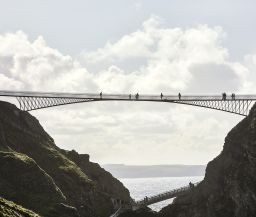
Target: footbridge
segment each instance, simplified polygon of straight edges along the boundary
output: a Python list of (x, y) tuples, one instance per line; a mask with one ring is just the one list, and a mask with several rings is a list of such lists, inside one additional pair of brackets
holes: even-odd
[(135, 211), (139, 209), (143, 208), (156, 203), (169, 199), (174, 198), (181, 195), (193, 190), (193, 188), (199, 184), (201, 182), (199, 182), (192, 184), (192, 183), (186, 186), (168, 191), (155, 195), (149, 197), (145, 197), (144, 199), (136, 201), (132, 201), (129, 203), (121, 205), (111, 217), (115, 217), (119, 216), (122, 212), (129, 210), (131, 210)]
[(244, 116), (247, 116), (252, 102), (256, 101), (256, 95), (237, 95), (233, 94), (227, 95), (225, 93), (225, 96), (221, 94), (217, 95), (183, 95), (179, 94), (175, 95), (167, 95), (163, 94), (155, 95), (124, 94), (115, 94), (93, 93), (71, 93), (49, 92), (16, 91), (8, 91), (0, 90), (0, 96), (13, 97), (17, 99), (21, 110), (25, 111), (29, 111), (52, 107), (57, 106), (80, 103), (100, 101), (122, 101), (139, 102), (137, 101), (160, 102), (171, 103), (188, 105), (211, 109), (218, 110)]

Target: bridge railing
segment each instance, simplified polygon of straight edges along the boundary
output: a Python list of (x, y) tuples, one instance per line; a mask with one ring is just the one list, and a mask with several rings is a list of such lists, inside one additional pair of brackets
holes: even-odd
[[(145, 198), (141, 200), (135, 202), (135, 206), (136, 205), (138, 206), (151, 204), (156, 201), (160, 201), (162, 199), (167, 199), (171, 196), (173, 196), (182, 192), (184, 192), (189, 190), (192, 188), (188, 185), (180, 188), (175, 189), (162, 193), (149, 197), (145, 200)], [(196, 186), (201, 182), (197, 182), (192, 185)]]
[[(131, 94), (112, 94), (102, 93), (101, 97), (100, 93), (70, 93), (50, 92), (46, 92), (24, 91), (12, 91), (0, 90), (0, 96), (21, 97), (38, 97), (61, 98), (68, 98), (91, 99), (107, 99), (111, 100), (112, 99), (127, 100), (129, 99), (136, 100), (136, 93)], [(221, 94), (217, 95), (183, 95), (179, 98), (178, 94), (176, 95), (172, 95), (166, 94), (168, 95), (163, 95), (162, 99), (161, 98), (160, 94), (156, 95), (139, 94), (138, 100), (163, 100), (178, 101), (176, 100), (185, 101), (208, 100), (223, 100), (223, 96)], [(235, 95), (234, 99), (230, 94), (226, 96), (226, 100), (256, 100), (256, 95)]]

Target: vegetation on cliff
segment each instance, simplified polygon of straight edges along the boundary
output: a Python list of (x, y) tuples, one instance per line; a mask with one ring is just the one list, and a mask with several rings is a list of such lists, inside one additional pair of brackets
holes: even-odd
[(14, 152), (0, 152), (0, 185), (1, 197), (7, 198), (19, 204), (21, 204), (25, 207), (36, 211), (43, 214), (47, 213), (53, 204), (64, 202), (66, 199), (58, 187), (57, 187), (52, 178), (39, 167), (34, 160), (23, 154), (18, 153)]
[(7, 217), (39, 217), (41, 216), (37, 214), (14, 203), (10, 201), (6, 200), (2, 198), (0, 198), (0, 216)]

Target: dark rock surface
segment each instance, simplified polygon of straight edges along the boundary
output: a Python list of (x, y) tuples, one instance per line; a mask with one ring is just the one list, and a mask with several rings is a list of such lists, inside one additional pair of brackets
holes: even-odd
[(130, 199), (129, 192), (124, 186), (109, 173), (96, 164), (89, 161), (89, 155), (84, 154), (80, 155), (74, 151), (68, 151), (62, 150), (55, 145), (54, 141), (44, 130), (36, 118), (26, 112), (22, 112), (13, 105), (6, 102), (0, 102), (0, 186), (0, 196), (12, 200), (17, 203), (30, 208), (46, 217), (59, 216), (66, 216), (69, 212), (69, 216), (94, 217), (101, 217), (109, 216), (112, 212), (113, 206), (110, 198), (116, 198), (126, 200)]
[(55, 204), (58, 203), (64, 202), (66, 198), (64, 196), (60, 190), (56, 185), (50, 176), (43, 171), (32, 159), (25, 155), (13, 152), (0, 152), (0, 188), (1, 196), (9, 200), (14, 201), (19, 204), (21, 204), (28, 209), (35, 210), (43, 214), (47, 213), (49, 208)]
[(12, 202), (2, 198), (0, 198), (0, 216), (3, 217), (41, 217), (41, 216), (27, 209), (23, 208), (23, 207), (16, 204)]
[(148, 208), (143, 208), (145, 209), (141, 209), (133, 212), (134, 211), (128, 211), (120, 214), (119, 217), (155, 217), (157, 213)]

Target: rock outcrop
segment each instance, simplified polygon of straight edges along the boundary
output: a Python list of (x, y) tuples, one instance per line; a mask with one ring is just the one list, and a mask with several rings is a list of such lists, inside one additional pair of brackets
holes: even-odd
[(23, 208), (23, 207), (5, 199), (1, 198), (0, 199), (0, 216), (7, 217), (41, 217), (41, 216), (27, 209)]
[(230, 131), (225, 139), (225, 142), (223, 150), (220, 155), (210, 162), (208, 163), (204, 180), (191, 192), (175, 199), (173, 204), (163, 209), (158, 215), (162, 217), (251, 217), (256, 216), (256, 106), (254, 106), (249, 115)]
[(129, 191), (116, 179), (98, 165), (89, 161), (89, 155), (79, 154), (74, 151), (68, 151), (62, 150), (55, 145), (54, 141), (44, 130), (36, 118), (35, 118), (27, 112), (22, 112), (13, 105), (6, 102), (0, 102), (0, 196), (13, 201), (21, 205), (47, 217), (63, 216), (100, 217), (104, 217), (110, 215), (113, 210), (112, 197), (126, 201), (130, 200)]
[(48, 212), (52, 205), (60, 203), (65, 201), (67, 199), (65, 197), (49, 175), (38, 166), (34, 160), (25, 155), (14, 152), (0, 152), (0, 187), (1, 197), (6, 198), (19, 204), (21, 204), (28, 209), (35, 210), (40, 213), (44, 214)]
[(153, 211), (149, 208), (145, 207), (147, 208), (136, 210), (138, 211), (128, 211), (120, 214), (119, 217), (156, 217), (157, 213)]

